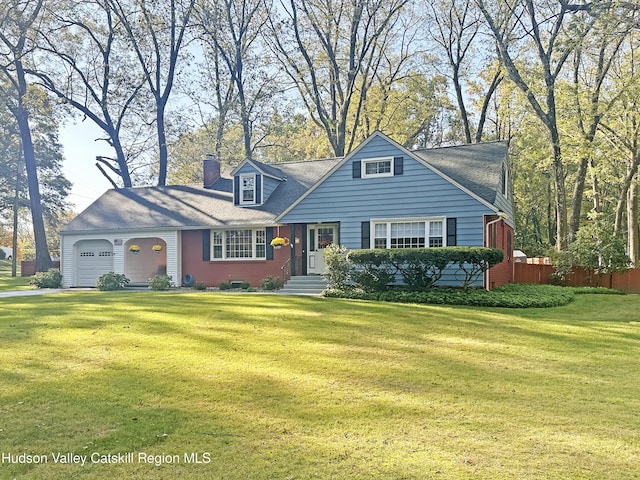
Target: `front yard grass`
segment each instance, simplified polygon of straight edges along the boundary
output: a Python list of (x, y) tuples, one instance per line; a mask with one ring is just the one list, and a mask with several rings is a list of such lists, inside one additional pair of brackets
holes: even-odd
[(29, 284), (31, 277), (20, 277), (20, 269), (18, 265), (17, 277), (11, 277), (11, 261), (5, 260), (0, 260), (0, 291), (23, 290), (32, 288)]
[[(640, 336), (640, 296), (579, 295), (568, 306), (542, 309), (510, 309), (408, 305), (302, 297), (192, 293), (73, 292), (33, 297), (0, 299), (0, 456), (0, 477), (57, 480), (73, 478), (108, 479), (384, 479), (473, 478), (502, 479), (637, 478), (640, 459)], [(70, 453), (87, 457), (86, 465), (54, 463), (54, 456)], [(10, 460), (21, 454), (42, 456), (48, 463), (32, 464)]]

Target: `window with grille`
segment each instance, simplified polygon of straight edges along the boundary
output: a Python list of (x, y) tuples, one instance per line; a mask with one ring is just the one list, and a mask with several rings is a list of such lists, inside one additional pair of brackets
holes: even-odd
[(444, 220), (440, 219), (436, 220), (402, 221), (396, 221), (374, 222), (373, 227), (374, 236), (373, 239), (373, 248), (413, 248), (440, 247), (444, 246)]
[(362, 178), (372, 177), (376, 177), (393, 176), (393, 158), (381, 158), (366, 160), (362, 160)]
[(213, 230), (211, 246), (212, 250), (212, 259), (217, 260), (266, 259), (266, 233), (265, 229), (229, 229), (227, 230)]

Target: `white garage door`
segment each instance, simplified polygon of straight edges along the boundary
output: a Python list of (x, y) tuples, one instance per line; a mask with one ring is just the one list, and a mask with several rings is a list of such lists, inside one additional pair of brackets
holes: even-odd
[(98, 278), (105, 273), (113, 271), (113, 246), (109, 241), (103, 240), (89, 240), (79, 242), (76, 246), (75, 256), (76, 274), (76, 279), (75, 286), (82, 287), (95, 287)]

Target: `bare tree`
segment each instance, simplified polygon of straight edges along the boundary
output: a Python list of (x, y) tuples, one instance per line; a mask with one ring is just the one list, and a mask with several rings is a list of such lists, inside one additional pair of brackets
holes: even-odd
[(127, 33), (129, 42), (141, 67), (147, 87), (154, 100), (155, 120), (159, 154), (158, 185), (166, 185), (168, 156), (166, 117), (167, 108), (175, 81), (182, 50), (187, 40), (186, 35), (195, 6), (196, 0), (161, 0), (153, 3), (143, 0), (106, 0)]
[(332, 146), (335, 155), (341, 156), (351, 150), (355, 142), (364, 98), (374, 78), (380, 57), (386, 48), (399, 17), (408, 0), (366, 0), (355, 2), (337, 1), (290, 0), (281, 4), (282, 17), (278, 20), (272, 16), (267, 38), (281, 65), (295, 87), (314, 122), (324, 130)]
[(145, 83), (145, 77), (132, 66), (136, 62), (128, 48), (126, 33), (106, 0), (80, 0), (66, 9), (54, 8), (50, 13), (51, 21), (45, 25), (40, 33), (39, 41), (40, 61), (37, 69), (31, 71), (41, 85), (95, 123), (106, 135), (105, 141), (114, 149), (115, 158), (97, 157), (97, 166), (113, 185), (117, 186), (111, 175), (116, 174), (124, 187), (131, 187), (133, 183), (131, 175), (131, 159), (123, 142), (123, 129), (127, 116), (136, 102), (141, 103), (140, 92)]
[[(257, 107), (266, 99), (271, 98), (275, 81), (272, 75), (267, 74), (267, 70), (261, 63), (265, 53), (260, 51), (259, 39), (268, 17), (269, 5), (262, 0), (204, 0), (199, 6), (196, 13), (198, 25), (201, 31), (201, 37), (207, 49), (213, 56), (216, 69), (216, 93), (220, 110), (225, 115), (225, 106), (230, 106), (230, 91), (223, 95), (224, 84), (220, 84), (221, 77), (219, 68), (223, 64), (233, 84), (243, 132), (244, 158), (252, 158), (255, 144), (253, 122)], [(225, 128), (221, 123), (220, 128)]]
[(37, 271), (47, 271), (51, 266), (51, 257), (48, 249), (37, 169), (37, 164), (29, 119), (30, 112), (29, 99), (29, 86), (25, 69), (25, 61), (34, 48), (34, 37), (35, 27), (41, 16), (44, 0), (8, 0), (0, 8), (0, 88), (5, 89), (6, 105), (15, 118), (19, 128), (27, 176), (30, 205), (36, 249), (35, 267)]

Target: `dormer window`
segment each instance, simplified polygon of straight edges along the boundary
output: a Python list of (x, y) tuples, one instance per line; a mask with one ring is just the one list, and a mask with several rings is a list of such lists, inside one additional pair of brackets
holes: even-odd
[(240, 176), (240, 182), (241, 190), (240, 194), (241, 204), (256, 204), (256, 178), (255, 174), (246, 174)]

